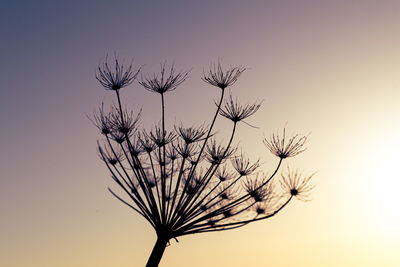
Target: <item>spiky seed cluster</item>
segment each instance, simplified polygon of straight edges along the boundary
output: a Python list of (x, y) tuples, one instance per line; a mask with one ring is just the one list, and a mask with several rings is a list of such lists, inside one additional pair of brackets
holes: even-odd
[(126, 139), (126, 135), (123, 133), (119, 131), (112, 131), (110, 134), (110, 138), (115, 141), (115, 142), (119, 144), (123, 144)]
[(197, 193), (199, 189), (203, 182), (203, 178), (204, 179), (202, 171), (198, 172), (194, 172), (193, 176), (191, 178), (186, 176), (182, 179), (183, 183), (183, 189), (186, 190), (187, 194), (189, 195), (193, 195)]
[(175, 148), (177, 152), (182, 158), (187, 159), (189, 158), (189, 162), (190, 162), (190, 158), (196, 155), (198, 151), (197, 152), (198, 148), (194, 143), (187, 144), (184, 142), (177, 142), (177, 145), (176, 143)]
[(167, 68), (166, 63), (162, 63), (161, 66), (160, 74), (153, 74), (153, 76), (149, 77), (142, 76), (139, 82), (145, 89), (156, 93), (163, 94), (166, 92), (175, 90), (178, 86), (182, 84), (188, 77), (190, 71), (185, 71), (177, 72), (173, 63), (170, 67), (171, 68)]
[(123, 153), (124, 152), (119, 149), (111, 148), (108, 146), (100, 146), (99, 144), (98, 149), (98, 154), (100, 158), (101, 159), (107, 163), (108, 163), (113, 166), (114, 166), (118, 163), (123, 161), (125, 158)]
[(111, 63), (108, 62), (108, 57), (106, 57), (105, 61), (98, 66), (96, 73), (96, 78), (103, 87), (107, 90), (112, 90), (117, 91), (124, 87), (130, 85), (137, 77), (140, 71), (140, 68), (134, 71), (132, 63), (127, 66), (121, 65), (117, 57), (115, 55), (114, 61)]
[(243, 185), (246, 191), (252, 198), (255, 202), (260, 202), (265, 200), (272, 195), (272, 189), (271, 184), (264, 185), (266, 181), (265, 179), (259, 177), (262, 177), (258, 175), (254, 178), (255, 177), (249, 177), (245, 180)]
[(118, 108), (113, 105), (110, 114), (110, 122), (114, 131), (117, 131), (124, 135), (126, 135), (131, 136), (131, 135), (137, 128), (141, 115), (141, 110), (135, 115), (133, 111), (125, 108), (122, 112), (122, 116), (119, 111)]
[(246, 68), (241, 66), (236, 67), (232, 67), (228, 70), (224, 71), (220, 62), (219, 60), (217, 64), (215, 64), (215, 63), (211, 65), (209, 70), (207, 73), (203, 72), (203, 76), (202, 80), (210, 84), (210, 85), (218, 87), (223, 90), (229, 86), (233, 85), (238, 79), (242, 73), (246, 70)]
[(93, 116), (93, 119), (89, 118), (96, 127), (100, 130), (102, 134), (109, 137), (118, 143), (122, 144), (126, 138), (126, 135), (130, 137), (137, 128), (140, 119), (141, 113), (141, 109), (136, 115), (133, 111), (126, 108), (122, 110), (122, 117), (119, 109), (115, 105), (111, 105), (110, 110), (107, 114), (104, 109), (104, 104), (103, 102)]
[(150, 131), (149, 135), (150, 139), (159, 147), (162, 147), (168, 144), (175, 139), (176, 135), (172, 132), (168, 132), (162, 129), (162, 127), (158, 125), (157, 125)]
[(169, 146), (166, 152), (166, 157), (170, 159), (172, 161), (176, 160), (177, 159), (179, 154), (178, 153), (174, 146), (174, 144), (170, 145), (172, 146)]
[(239, 103), (237, 98), (235, 99), (230, 95), (229, 94), (229, 99), (225, 101), (223, 108), (219, 110), (219, 114), (231, 120), (235, 123), (236, 123), (245, 119), (257, 112), (261, 105), (261, 103), (247, 104), (243, 105)]
[(126, 151), (127, 151), (131, 154), (136, 157), (138, 156), (145, 151), (142, 145), (142, 143), (139, 139), (139, 137), (135, 135), (130, 141), (129, 143), (124, 143), (123, 145)]
[(231, 160), (232, 165), (235, 170), (242, 176), (246, 176), (252, 174), (260, 165), (260, 164), (259, 160), (252, 164), (251, 163), (248, 158), (247, 158), (242, 154), (241, 156), (233, 157)]
[(282, 188), (286, 194), (297, 198), (303, 201), (309, 201), (309, 194), (314, 187), (314, 186), (309, 183), (311, 179), (315, 173), (310, 175), (306, 176), (297, 169), (292, 171), (288, 166), (286, 173), (282, 173), (281, 176), (282, 178), (280, 182)]
[(88, 116), (87, 116), (90, 121), (100, 130), (103, 135), (107, 135), (111, 133), (112, 129), (111, 121), (110, 118), (109, 114), (105, 112), (104, 107), (104, 103), (102, 103), (98, 109), (97, 112), (94, 113), (93, 118), (93, 119)]
[(214, 165), (222, 163), (223, 161), (233, 155), (233, 154), (236, 150), (235, 148), (231, 148), (225, 147), (218, 143), (215, 139), (211, 139), (206, 145), (205, 149), (205, 153), (206, 153), (205, 157), (207, 161)]
[(256, 211), (257, 215), (261, 215), (265, 214), (266, 210), (263, 204), (261, 203), (257, 203), (254, 209)]
[(264, 139), (263, 141), (265, 145), (273, 154), (282, 159), (295, 156), (301, 153), (307, 149), (304, 146), (307, 140), (307, 136), (297, 134), (293, 136), (287, 140), (286, 137), (286, 131), (284, 127), (282, 136), (279, 136), (279, 133), (273, 133), (270, 140)]
[(179, 136), (183, 139), (186, 144), (194, 143), (199, 141), (204, 137), (208, 130), (204, 125), (197, 127), (191, 126), (193, 127), (185, 127), (181, 124), (180, 126), (174, 128)]
[(219, 180), (220, 182), (224, 182), (230, 180), (234, 178), (234, 174), (233, 172), (229, 172), (225, 164), (223, 167), (217, 169), (215, 175)]
[(216, 196), (222, 200), (225, 201), (225, 200), (229, 200), (235, 198), (236, 195), (238, 191), (237, 188), (231, 187), (233, 186), (228, 185), (224, 184), (226, 185), (222, 185), (222, 187), (219, 187), (218, 191), (216, 192)]
[(272, 196), (271, 197), (267, 197), (266, 200), (265, 200), (261, 202), (256, 202), (256, 203), (253, 207), (253, 209), (257, 215), (257, 216), (261, 216), (273, 213), (277, 208), (279, 205), (278, 201), (274, 201), (278, 198), (276, 198)]
[(139, 131), (138, 135), (138, 139), (141, 144), (141, 145), (146, 152), (149, 153), (153, 151), (157, 146), (150, 137), (150, 135), (144, 131), (141, 134)]

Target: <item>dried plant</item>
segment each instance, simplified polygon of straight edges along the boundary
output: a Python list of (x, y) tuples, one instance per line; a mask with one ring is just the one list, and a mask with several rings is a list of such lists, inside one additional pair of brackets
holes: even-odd
[[(174, 90), (188, 78), (188, 71), (177, 71), (174, 65), (161, 64), (161, 73), (142, 77), (139, 83), (146, 89), (161, 95), (161, 122), (148, 131), (139, 128), (141, 111), (135, 113), (122, 105), (120, 90), (135, 81), (140, 69), (134, 71), (132, 65), (123, 66), (116, 57), (113, 65), (106, 61), (98, 67), (96, 78), (105, 89), (115, 91), (117, 104), (111, 105), (109, 112), (105, 111), (104, 104), (97, 110), (91, 120), (100, 131), (103, 137), (98, 143), (98, 150), (100, 157), (106, 165), (113, 179), (129, 200), (109, 189), (114, 196), (146, 219), (154, 229), (157, 235), (157, 240), (146, 266), (158, 266), (165, 249), (170, 240), (185, 235), (226, 230), (238, 228), (253, 222), (269, 218), (280, 212), (294, 197), (306, 201), (312, 186), (308, 184), (312, 176), (303, 177), (299, 171), (289, 171), (280, 178), (282, 191), (275, 187), (277, 174), (285, 158), (292, 157), (304, 151), (305, 136), (295, 135), (287, 140), (284, 129), (283, 135), (273, 134), (270, 140), (264, 140), (265, 145), (279, 160), (269, 176), (257, 171), (260, 166), (260, 161), (251, 161), (241, 153), (233, 143), (238, 124), (258, 111), (260, 103), (242, 105), (237, 98), (230, 96), (224, 103), (225, 89), (234, 84), (245, 70), (245, 67), (234, 67), (224, 71), (220, 62), (211, 66), (210, 70), (204, 73), (203, 80), (209, 84), (220, 88), (220, 97), (216, 104), (216, 109), (210, 124), (186, 127), (181, 124), (173, 126), (169, 131), (165, 124), (165, 94)], [(224, 144), (216, 141), (213, 131), (218, 115), (230, 119), (233, 124), (229, 140)]]

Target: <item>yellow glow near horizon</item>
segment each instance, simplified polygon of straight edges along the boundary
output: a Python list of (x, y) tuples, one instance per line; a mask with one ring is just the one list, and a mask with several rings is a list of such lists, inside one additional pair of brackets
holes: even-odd
[(362, 172), (363, 190), (364, 212), (370, 220), (369, 225), (374, 228), (375, 234), (387, 236), (399, 235), (400, 231), (398, 227), (400, 223), (400, 211), (398, 207), (398, 195), (400, 187), (400, 177), (398, 167), (399, 163), (398, 150), (400, 146), (400, 142), (395, 135), (399, 131), (388, 132), (376, 138), (374, 143), (367, 146), (369, 151), (365, 151), (368, 160), (364, 162)]

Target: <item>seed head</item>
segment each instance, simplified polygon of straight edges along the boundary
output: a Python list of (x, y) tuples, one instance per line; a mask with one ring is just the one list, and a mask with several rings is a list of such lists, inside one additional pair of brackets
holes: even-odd
[(175, 148), (178, 153), (182, 158), (187, 159), (189, 158), (189, 160), (198, 153), (198, 146), (197, 148), (196, 144), (190, 143), (192, 144), (188, 144), (181, 142), (177, 142)]
[(150, 138), (149, 134), (144, 131), (141, 133), (139, 133), (138, 138), (140, 143), (144, 150), (148, 153), (152, 152), (156, 147), (156, 145), (154, 141)]
[(309, 195), (310, 191), (315, 187), (309, 184), (310, 180), (316, 174), (314, 173), (305, 177), (297, 168), (294, 172), (288, 167), (287, 172), (281, 174), (282, 180), (280, 181), (282, 189), (284, 190), (285, 194), (295, 197), (303, 201), (309, 201)]
[(156, 125), (153, 130), (150, 131), (149, 136), (152, 141), (159, 147), (162, 147), (173, 141), (176, 136), (175, 134), (171, 132), (167, 132), (166, 130), (163, 131), (161, 127), (158, 125)]
[(203, 76), (202, 80), (208, 83), (213, 86), (219, 87), (222, 90), (226, 89), (225, 88), (234, 84), (242, 73), (247, 69), (241, 66), (229, 68), (227, 71), (223, 71), (220, 61), (219, 60), (217, 64), (214, 64), (216, 63), (210, 65), (210, 69), (207, 74), (203, 72)]
[(146, 90), (157, 93), (162, 94), (166, 92), (174, 90), (188, 78), (189, 71), (183, 71), (176, 73), (176, 69), (173, 63), (167, 71), (166, 62), (164, 62), (161, 66), (160, 74), (156, 74), (154, 73), (152, 77), (146, 77), (142, 76), (139, 82)]
[(107, 55), (105, 61), (98, 66), (96, 73), (96, 78), (100, 83), (106, 90), (112, 90), (117, 91), (124, 87), (130, 85), (136, 78), (140, 71), (140, 68), (136, 70), (133, 69), (132, 63), (126, 66), (120, 64), (119, 60), (115, 55), (114, 62), (108, 64), (108, 57)]
[(115, 141), (115, 142), (119, 144), (123, 144), (123, 143), (126, 139), (126, 135), (123, 133), (119, 131), (112, 131), (110, 134), (110, 138)]
[(265, 200), (271, 195), (273, 191), (271, 186), (269, 185), (271, 184), (263, 185), (265, 181), (264, 180), (261, 176), (257, 175), (254, 179), (254, 177), (247, 177), (247, 178), (244, 182), (243, 186), (247, 193), (252, 197), (255, 202), (260, 202)]
[(225, 159), (229, 158), (236, 150), (235, 148), (230, 148), (228, 149), (220, 144), (218, 144), (214, 138), (207, 143), (205, 150), (206, 155), (205, 156), (208, 162), (212, 164), (218, 164), (222, 163)]
[(191, 127), (185, 127), (181, 124), (180, 126), (176, 127), (175, 126), (175, 130), (179, 136), (183, 139), (186, 144), (188, 144), (196, 142), (202, 140), (203, 136), (207, 133), (208, 129), (203, 125), (198, 127), (193, 126)]
[(137, 115), (135, 115), (133, 111), (130, 111), (126, 108), (122, 110), (122, 115), (120, 109), (112, 105), (112, 108), (110, 114), (110, 121), (113, 128), (113, 132), (119, 132), (125, 135), (130, 136), (132, 135), (133, 131), (137, 130), (136, 129), (141, 116), (141, 110), (139, 111)]
[(130, 142), (124, 143), (124, 146), (126, 150), (130, 152), (131, 155), (136, 157), (143, 152), (144, 152), (144, 149), (141, 142), (138, 138), (136, 134), (131, 141), (130, 139)]
[(229, 99), (225, 100), (224, 107), (219, 110), (219, 114), (231, 120), (235, 123), (236, 123), (245, 119), (257, 112), (261, 105), (261, 103), (247, 104), (243, 105), (239, 104), (238, 99), (233, 99), (232, 95), (229, 95)]
[(260, 163), (258, 159), (254, 164), (251, 164), (248, 158), (244, 158), (246, 157), (242, 154), (241, 156), (238, 156), (231, 159), (231, 162), (233, 167), (241, 176), (245, 176), (249, 175), (255, 171), (260, 165)]
[(236, 197), (238, 192), (238, 188), (227, 185), (221, 185), (221, 186), (217, 188), (216, 192), (215, 192), (218, 197), (222, 200), (227, 201), (235, 198)]
[(107, 135), (111, 133), (112, 129), (112, 125), (110, 116), (109, 115), (109, 114), (104, 111), (104, 103), (102, 103), (97, 112), (94, 113), (93, 118), (93, 119), (88, 116), (87, 116), (90, 121), (100, 130), (103, 135)]
[(234, 173), (232, 172), (228, 172), (225, 164), (223, 167), (218, 168), (218, 169), (215, 174), (216, 177), (222, 182), (232, 179), (234, 177)]
[(124, 155), (122, 151), (118, 149), (114, 148), (111, 150), (112, 149), (108, 146), (103, 146), (103, 147), (98, 144), (98, 152), (100, 159), (101, 159), (108, 164), (112, 165), (113, 166), (117, 164), (118, 162), (122, 162), (124, 159)]
[(278, 133), (273, 133), (271, 140), (265, 139), (263, 141), (266, 147), (275, 155), (282, 159), (295, 156), (306, 150), (307, 149), (303, 147), (307, 139), (307, 136), (300, 135), (298, 134), (294, 135), (287, 141), (285, 133), (285, 127), (281, 138)]
[(179, 154), (178, 153), (174, 146), (174, 145), (171, 141), (171, 144), (168, 148), (166, 152), (166, 157), (167, 157), (172, 161), (176, 160), (177, 159)]

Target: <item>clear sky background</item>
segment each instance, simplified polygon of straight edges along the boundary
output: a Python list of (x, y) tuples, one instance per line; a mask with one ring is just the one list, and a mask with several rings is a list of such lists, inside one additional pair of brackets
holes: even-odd
[[(155, 242), (156, 235), (141, 217), (122, 205), (107, 192), (107, 186), (115, 187), (105, 167), (96, 154), (97, 130), (87, 118), (102, 100), (111, 101), (112, 94), (103, 90), (93, 76), (100, 59), (115, 52), (128, 62), (133, 58), (136, 66), (143, 65), (143, 73), (153, 72), (163, 60), (174, 61), (179, 70), (193, 68), (190, 79), (166, 98), (170, 125), (175, 121), (209, 121), (214, 108), (213, 100), (220, 92), (200, 80), (203, 70), (220, 57), (225, 65), (243, 65), (249, 68), (232, 89), (233, 94), (246, 101), (264, 99), (263, 108), (248, 121), (260, 128), (254, 129), (241, 124), (238, 139), (247, 153), (254, 158), (261, 157), (264, 171), (273, 168), (277, 161), (262, 144), (262, 138), (287, 125), (288, 130), (309, 134), (308, 151), (287, 162), (308, 172), (318, 171), (313, 181), (316, 185), (311, 202), (293, 202), (277, 216), (233, 231), (187, 236), (167, 247), (160, 266), (278, 266), (400, 266), (399, 150), (400, 142), (400, 1), (394, 1), (98, 1), (2, 1), (0, 9), (0, 128), (0, 266), (24, 266), (144, 266)], [(159, 97), (135, 84), (122, 90), (124, 101), (136, 108), (143, 107), (144, 125), (151, 125), (159, 116)], [(220, 118), (219, 128), (225, 124)]]

